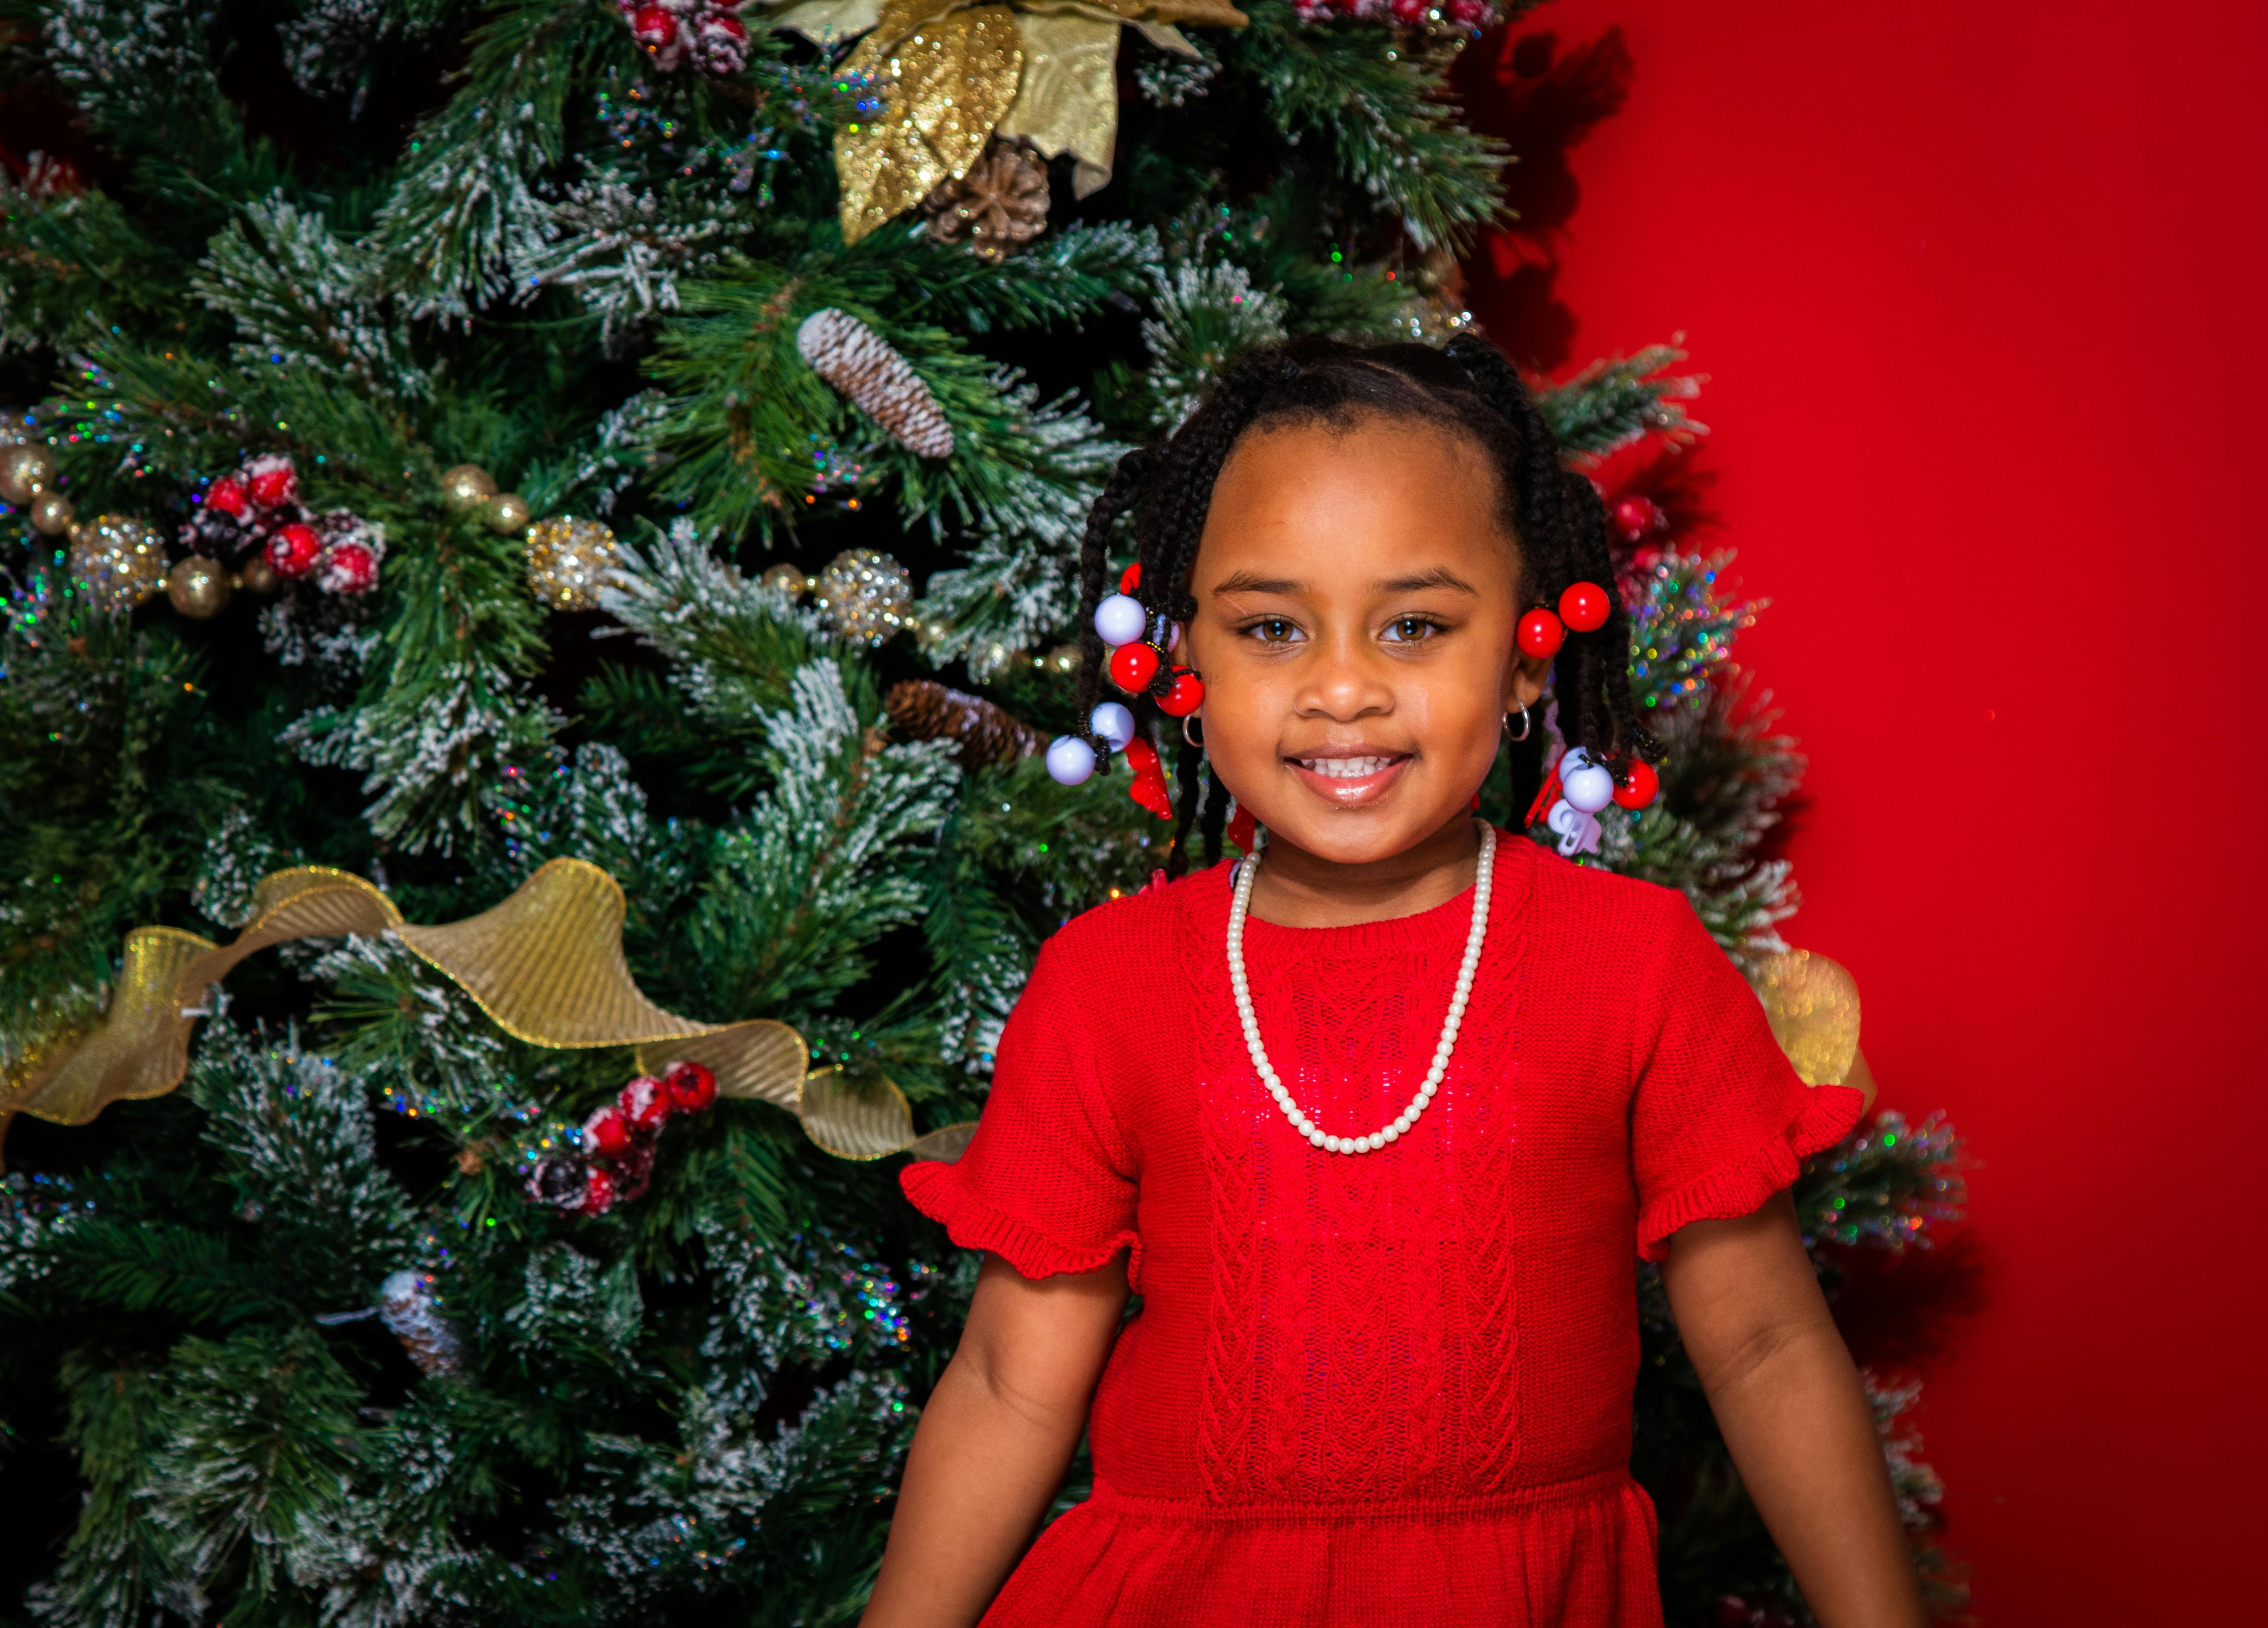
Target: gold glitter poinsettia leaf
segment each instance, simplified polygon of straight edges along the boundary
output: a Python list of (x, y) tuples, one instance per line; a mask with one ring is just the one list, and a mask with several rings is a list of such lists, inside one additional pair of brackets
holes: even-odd
[(576, 858), (550, 860), (497, 906), (462, 921), (428, 926), (406, 922), (388, 896), (363, 879), (328, 867), (297, 867), (264, 877), (255, 891), (253, 920), (225, 947), (173, 928), (138, 928), (128, 935), (122, 972), (103, 1022), (82, 1037), (61, 1036), (0, 1083), (0, 1131), (16, 1111), (69, 1125), (87, 1123), (112, 1101), (159, 1096), (174, 1089), (187, 1071), (188, 1040), (211, 987), (249, 954), (292, 939), (391, 933), (467, 992), (500, 1028), (527, 1043), (562, 1050), (636, 1045), (640, 1067), (651, 1072), (680, 1057), (705, 1064), (716, 1072), (720, 1095), (765, 1101), (802, 1115), (815, 1143), (846, 1158), (871, 1159), (902, 1150), (930, 1158), (958, 1156), (957, 1127), (916, 1138), (904, 1097), (886, 1079), (849, 1094), (827, 1086), (806, 1101), (808, 1048), (793, 1028), (770, 1020), (708, 1025), (663, 1010), (645, 997), (630, 976), (621, 945), (625, 904), (621, 887), (603, 868)]
[(841, 189), (840, 220), (845, 244), (856, 242), (888, 220), (919, 203), (938, 183), (964, 175), (983, 151), (996, 124), (1014, 99), (1023, 62), (1016, 21), (1005, 5), (983, 5), (909, 25), (898, 15), (917, 9), (902, 2), (886, 8), (881, 21), (847, 58), (842, 71), (865, 73), (886, 83), (881, 110), (874, 117), (837, 133), (835, 154)]
[(884, 104), (880, 116), (837, 133), (835, 152), (842, 194), (840, 219), (845, 243), (853, 243), (925, 197), (939, 184), (960, 180), (981, 157), (992, 134), (1025, 141), (1044, 156), (1072, 155), (1075, 196), (1086, 197), (1107, 183), (1112, 172), (1116, 124), (1116, 57), (1119, 26), (1133, 26), (1160, 48), (1195, 56), (1176, 24), (1242, 27), (1246, 14), (1217, 0), (1016, 0), (1012, 6), (954, 0), (799, 0), (773, 14), (774, 26), (794, 29), (826, 47), (867, 30), (842, 70), (872, 77)]

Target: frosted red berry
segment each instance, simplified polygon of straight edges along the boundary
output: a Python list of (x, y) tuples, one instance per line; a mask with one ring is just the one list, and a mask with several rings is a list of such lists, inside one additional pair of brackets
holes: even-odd
[(297, 497), (296, 472), (288, 463), (278, 463), (259, 470), (250, 479), (250, 494), (253, 501), (263, 507), (275, 507), (293, 502)]
[(358, 542), (346, 541), (334, 544), (324, 557), (320, 586), (332, 593), (364, 593), (376, 585), (379, 576), (379, 560), (371, 549)]
[(589, 1218), (603, 1214), (614, 1203), (616, 1191), (615, 1178), (607, 1170), (594, 1167), (588, 1171), (583, 1200), (578, 1207), (578, 1213)]
[(222, 477), (213, 482), (206, 493), (205, 506), (209, 511), (225, 513), (239, 519), (245, 518), (250, 507), (250, 499), (243, 483), (231, 477)]
[(1633, 811), (1644, 808), (1654, 800), (1659, 792), (1659, 777), (1654, 769), (1642, 760), (1633, 758), (1617, 782), (1612, 799), (1618, 807)]
[(1611, 608), (1611, 600), (1604, 589), (1591, 582), (1578, 582), (1568, 587), (1559, 600), (1558, 615), (1568, 629), (1580, 632), (1590, 632), (1604, 626)]
[(711, 1070), (701, 1064), (688, 1060), (672, 1062), (662, 1078), (669, 1091), (674, 1107), (678, 1112), (699, 1112), (712, 1105), (718, 1094), (716, 1077)]
[(623, 1118), (634, 1133), (657, 1131), (671, 1115), (674, 1106), (671, 1091), (659, 1079), (643, 1074), (630, 1080), (618, 1093), (617, 1103)]
[(296, 578), (305, 576), (315, 567), (323, 551), (321, 540), (310, 526), (297, 522), (282, 527), (269, 539), (264, 554), (269, 564), (281, 578)]
[(1555, 655), (1565, 643), (1565, 630), (1559, 618), (1548, 609), (1539, 607), (1529, 611), (1520, 620), (1516, 633), (1516, 642), (1523, 653), (1536, 659), (1548, 659)]
[(659, 4), (637, 7), (631, 16), (632, 34), (638, 43), (650, 48), (665, 48), (674, 41), (679, 27), (678, 18), (666, 7)]
[(1205, 692), (1202, 680), (1194, 671), (1185, 668), (1174, 669), (1169, 688), (1156, 704), (1161, 711), (1171, 717), (1184, 718), (1193, 713), (1203, 704)]
[(1138, 694), (1145, 691), (1157, 673), (1160, 664), (1160, 652), (1149, 644), (1138, 642), (1120, 646), (1113, 652), (1109, 661), (1110, 676), (1114, 684), (1127, 693)]
[(631, 1130), (629, 1123), (617, 1106), (609, 1104), (593, 1112), (583, 1125), (582, 1137), (584, 1151), (593, 1157), (607, 1157), (619, 1153), (629, 1146), (631, 1138)]

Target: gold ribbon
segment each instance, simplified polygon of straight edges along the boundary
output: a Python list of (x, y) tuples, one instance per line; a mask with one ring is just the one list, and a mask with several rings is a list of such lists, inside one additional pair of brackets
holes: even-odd
[(1876, 1087), (1859, 1044), (1861, 1011), (1858, 987), (1850, 972), (1832, 959), (1803, 950), (1792, 950), (1768, 958), (1759, 964), (1751, 978), (1774, 1035), (1798, 1074), (1807, 1085), (1845, 1084), (1861, 1090), (1870, 1109)]
[(712, 1026), (657, 1007), (630, 978), (620, 938), (626, 907), (621, 888), (604, 869), (577, 858), (549, 861), (499, 905), (462, 921), (430, 926), (407, 923), (387, 895), (363, 879), (326, 867), (298, 867), (266, 876), (256, 888), (252, 922), (226, 947), (173, 928), (145, 927), (129, 933), (119, 983), (103, 1022), (91, 1033), (51, 1042), (0, 1086), (0, 1133), (17, 1111), (64, 1124), (85, 1124), (113, 1101), (153, 1098), (173, 1090), (187, 1072), (188, 1037), (213, 986), (249, 954), (291, 939), (392, 934), (465, 991), (502, 1030), (528, 1043), (558, 1050), (634, 1045), (641, 1070), (680, 1057), (703, 1062), (716, 1072), (720, 1095), (765, 1101), (797, 1114), (814, 1143), (843, 1159), (872, 1160), (904, 1150), (926, 1158), (956, 1157), (971, 1127), (952, 1126), (917, 1138), (904, 1094), (878, 1072), (845, 1084), (833, 1069), (811, 1073), (806, 1043), (791, 1026), (767, 1019)]

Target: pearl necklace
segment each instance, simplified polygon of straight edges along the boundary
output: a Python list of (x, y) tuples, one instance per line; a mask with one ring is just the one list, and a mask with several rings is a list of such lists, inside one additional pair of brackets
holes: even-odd
[(1414, 1125), (1437, 1092), (1451, 1057), (1478, 966), (1489, 915), (1497, 832), (1483, 823), (1471, 924), (1450, 1006), (1432, 1060), (1423, 1084), (1399, 1116), (1374, 1133), (1350, 1138), (1327, 1135), (1307, 1116), (1279, 1079), (1264, 1052), (1244, 966), (1242, 945), (1248, 901), (1261, 857), (1256, 851), (1240, 866), (1227, 928), (1226, 955), (1235, 1002), (1248, 1051), (1258, 1076), (1293, 1128), (1314, 1145), (1329, 1153), (1354, 1154), (1375, 1151), (1398, 1139)]

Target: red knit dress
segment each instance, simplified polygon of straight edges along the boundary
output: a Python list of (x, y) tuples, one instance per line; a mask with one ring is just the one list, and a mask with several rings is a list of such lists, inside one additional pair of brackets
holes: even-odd
[[(1124, 1249), (1141, 1308), (1120, 1334), (1091, 1410), (1094, 1493), (1043, 1532), (983, 1619), (988, 1628), (1372, 1628), (1658, 1625), (1653, 1506), (1626, 1473), (1638, 1344), (1633, 1276), (1687, 1222), (1749, 1214), (1796, 1176), (1798, 1157), (1838, 1141), (1860, 1114), (1857, 1091), (1802, 1086), (1775, 1044), (1756, 998), (1678, 893), (1571, 864), (1524, 839), (1501, 839), (1486, 946), (1448, 1074), (1414, 1131), (1373, 1154), (1331, 1155), (1298, 1136), (1259, 1082), (1245, 1050), (1226, 970), (1228, 866), (1084, 914), (1050, 939), (1001, 1040), (994, 1089), (962, 1159), (908, 1168), (904, 1190), (962, 1246), (997, 1252), (1028, 1278), (1096, 1268)], [(1292, 1096), (1326, 1132), (1363, 1135), (1396, 1116), (1424, 1078), (1447, 1011), (1471, 917), (1471, 893), (1417, 916), (1336, 929), (1248, 924), (1245, 958), (1263, 1044)]]

